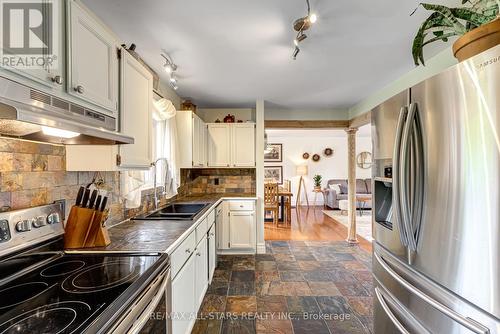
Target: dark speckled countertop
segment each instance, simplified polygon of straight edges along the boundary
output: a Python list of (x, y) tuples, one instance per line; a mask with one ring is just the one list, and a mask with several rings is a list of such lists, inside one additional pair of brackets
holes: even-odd
[(111, 240), (110, 246), (78, 250), (81, 252), (89, 251), (93, 252), (100, 251), (125, 252), (165, 252), (170, 254), (194, 229), (198, 222), (206, 217), (209, 211), (217, 206), (220, 202), (224, 200), (248, 198), (249, 199), (256, 199), (255, 194), (243, 193), (221, 194), (211, 194), (179, 197), (171, 203), (184, 203), (188, 202), (209, 203), (192, 221), (156, 220), (127, 220), (109, 228), (109, 233)]

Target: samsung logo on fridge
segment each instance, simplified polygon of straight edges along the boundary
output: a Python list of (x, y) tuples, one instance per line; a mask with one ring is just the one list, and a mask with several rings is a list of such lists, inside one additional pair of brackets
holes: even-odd
[(481, 70), (487, 67), (488, 66), (498, 62), (500, 62), (500, 56), (496, 56), (477, 65), (477, 69), (480, 70)]

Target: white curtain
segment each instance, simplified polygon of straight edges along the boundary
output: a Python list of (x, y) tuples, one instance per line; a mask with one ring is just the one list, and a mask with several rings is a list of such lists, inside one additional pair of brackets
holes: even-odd
[(177, 189), (179, 185), (179, 178), (177, 164), (178, 149), (176, 119), (175, 121), (176, 110), (172, 102), (164, 98), (153, 102), (154, 107), (153, 114), (154, 122), (155, 160), (159, 158), (166, 158), (168, 161), (168, 170), (165, 169), (166, 165), (164, 162), (158, 162), (157, 177), (158, 184), (166, 184), (166, 197), (171, 197), (177, 194)]

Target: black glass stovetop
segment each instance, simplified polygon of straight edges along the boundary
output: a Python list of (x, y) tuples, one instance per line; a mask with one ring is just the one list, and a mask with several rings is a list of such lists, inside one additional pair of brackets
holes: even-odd
[[(6, 284), (0, 286), (0, 333), (82, 333), (104, 313), (121, 306), (127, 295), (137, 290), (140, 285), (140, 281), (152, 271), (152, 267), (159, 261), (162, 255), (108, 255), (98, 254), (94, 255), (66, 254), (61, 253), (60, 257)], [(10, 272), (14, 271), (12, 261), (0, 262), (0, 272), (5, 273), (4, 269)], [(31, 264), (38, 259), (26, 257), (20, 260)]]

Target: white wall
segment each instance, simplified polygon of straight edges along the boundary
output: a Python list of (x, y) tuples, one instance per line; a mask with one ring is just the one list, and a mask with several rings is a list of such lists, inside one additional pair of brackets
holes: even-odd
[(433, 76), (458, 63), (457, 60), (452, 53), (451, 46), (435, 56), (427, 60), (425, 66), (420, 65), (402, 76), (388, 85), (369, 96), (365, 97), (355, 105), (350, 108), (349, 112), (349, 116), (351, 119), (364, 113), (369, 111), (388, 99), (428, 78)]
[(249, 121), (256, 121), (255, 113), (255, 109), (237, 108), (208, 108), (202, 109), (204, 108), (199, 108), (196, 113), (203, 120), (208, 123), (213, 123), (218, 119), (222, 122), (225, 117), (230, 114), (235, 116), (236, 120)]
[[(296, 171), (296, 166), (300, 164), (308, 164), (309, 174), (305, 179), (306, 186), (311, 205), (314, 197), (312, 177), (316, 174), (320, 174), (323, 178), (323, 186), (324, 188), (328, 179), (347, 179), (347, 135), (344, 130), (276, 130), (268, 129), (266, 131), (268, 135), (268, 143), (279, 143), (283, 144), (283, 163), (265, 163), (266, 166), (283, 166), (284, 179), (290, 179), (292, 182), (292, 192), (294, 193), (293, 204), (295, 204), (299, 177), (295, 175)], [(357, 153), (365, 151), (372, 152), (372, 146), (370, 132), (365, 129), (360, 129), (360, 134), (357, 138)], [(371, 178), (371, 169), (366, 169), (356, 168), (357, 178)], [(318, 162), (313, 162), (311, 159), (305, 160), (301, 157), (304, 152), (308, 152), (311, 156), (315, 153), (319, 153), (322, 159)], [(326, 157), (322, 154), (323, 150), (328, 147), (332, 148), (335, 151), (332, 157)], [(323, 205), (323, 198), (321, 194), (317, 194), (318, 205)], [(305, 204), (305, 196), (302, 197), (303, 204)]]
[(266, 120), (349, 120), (349, 109), (292, 109), (294, 110), (286, 109), (274, 109), (266, 108), (265, 115)]

